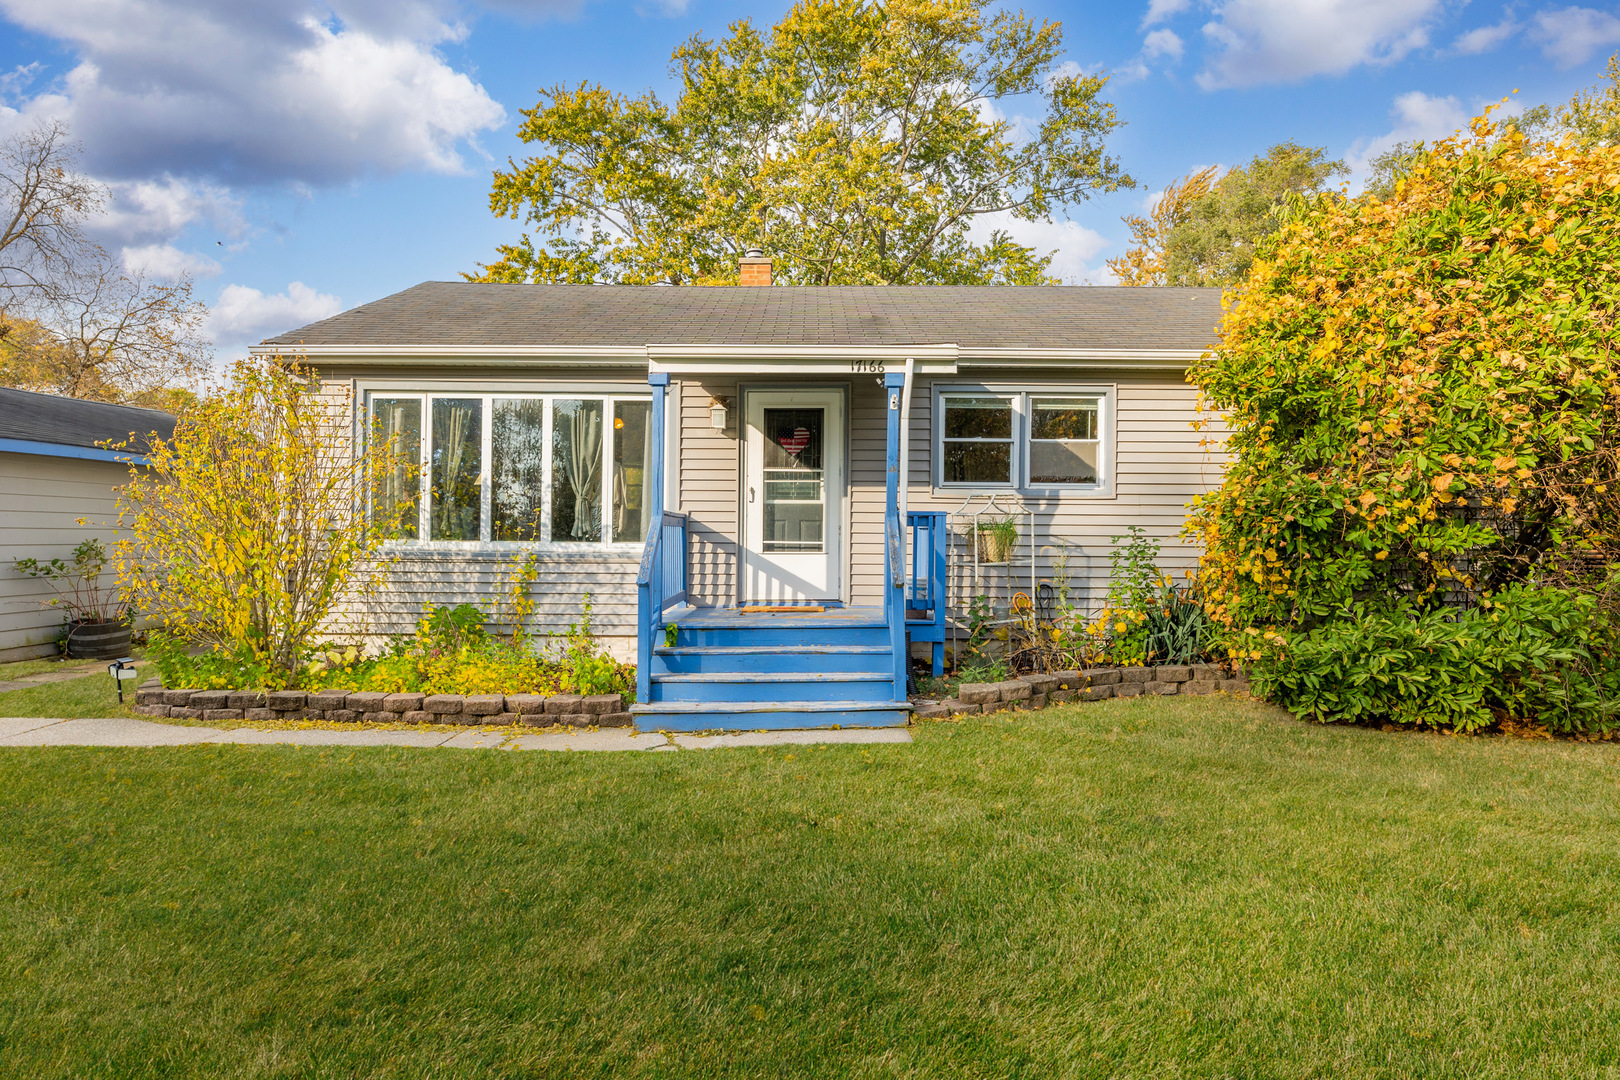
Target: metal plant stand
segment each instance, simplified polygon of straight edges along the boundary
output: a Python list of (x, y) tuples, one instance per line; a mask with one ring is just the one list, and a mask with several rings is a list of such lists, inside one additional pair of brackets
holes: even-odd
[[(952, 665), (960, 666), (960, 643), (974, 596), (987, 596), (993, 613), (998, 607), (998, 601), (1004, 601), (1006, 617), (992, 619), (989, 626), (1011, 626), (1018, 621), (1013, 612), (1013, 602), (1018, 590), (1018, 578), (1027, 571), (1027, 595), (1033, 605), (1037, 600), (1036, 538), (1034, 514), (1018, 495), (1000, 493), (988, 495), (969, 495), (955, 511), (947, 512), (947, 600), (951, 613), (949, 628)], [(1022, 518), (1022, 535), (1009, 551), (1007, 561), (1002, 563), (985, 563), (980, 559), (979, 526), (986, 515), (1002, 518), (1016, 516)], [(988, 567), (1005, 567), (1005, 575), (987, 574)]]

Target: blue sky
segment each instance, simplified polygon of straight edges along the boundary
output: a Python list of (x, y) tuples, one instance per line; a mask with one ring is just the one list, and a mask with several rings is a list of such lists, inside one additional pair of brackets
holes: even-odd
[[(95, 233), (106, 246), (155, 274), (189, 271), (213, 310), (210, 327), (223, 358), (254, 341), (428, 279), (450, 279), (488, 257), (518, 229), (486, 209), (490, 170), (523, 150), (515, 127), (542, 87), (588, 79), (622, 92), (669, 92), (668, 54), (694, 31), (718, 37), (738, 17), (771, 25), (788, 5), (737, 5), (698, 0), (327, 0), (0, 0), (0, 132), (46, 115), (65, 118), (83, 144), (85, 170), (110, 185), (114, 200)], [(1122, 251), (1129, 233), (1119, 220), (1194, 166), (1242, 162), (1284, 138), (1326, 148), (1355, 167), (1398, 138), (1443, 136), (1515, 88), (1523, 105), (1562, 100), (1595, 81), (1620, 41), (1620, 16), (1612, 6), (1431, 0), (1166, 0), (1078, 4), (1041, 1), (1023, 7), (1031, 16), (1061, 21), (1070, 62), (1114, 73), (1107, 95), (1127, 123), (1110, 145), (1142, 187), (1069, 208), (1067, 220), (1017, 227), (1016, 238), (1060, 252), (1053, 267), (1069, 281), (1107, 283), (1103, 260)]]

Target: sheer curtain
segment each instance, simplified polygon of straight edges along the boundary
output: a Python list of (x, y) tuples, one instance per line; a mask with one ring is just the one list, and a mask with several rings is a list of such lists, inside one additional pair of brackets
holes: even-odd
[(599, 512), (600, 494), (598, 482), (602, 458), (602, 411), (600, 407), (593, 409), (581, 401), (569, 417), (571, 450), (566, 466), (575, 501), (572, 535), (575, 539), (597, 540), (593, 526)]

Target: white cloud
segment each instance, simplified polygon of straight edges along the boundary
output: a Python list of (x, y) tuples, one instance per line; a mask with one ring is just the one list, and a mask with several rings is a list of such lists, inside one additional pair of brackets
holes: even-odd
[(1161, 28), (1146, 35), (1143, 44), (1143, 53), (1148, 57), (1168, 56), (1173, 60), (1178, 61), (1183, 57), (1184, 45), (1182, 39), (1169, 28)]
[(266, 294), (257, 289), (237, 284), (226, 285), (212, 307), (207, 329), (222, 353), (230, 353), (230, 347), (254, 343), (263, 338), (286, 332), (334, 315), (342, 310), (342, 303), (336, 295), (320, 293), (301, 282), (294, 281), (280, 294)]
[(1434, 97), (1415, 90), (1398, 96), (1394, 101), (1390, 114), (1396, 119), (1392, 130), (1381, 135), (1357, 140), (1346, 153), (1346, 163), (1350, 170), (1349, 182), (1352, 190), (1359, 190), (1366, 182), (1372, 161), (1399, 143), (1444, 139), (1467, 126), (1471, 117), (1455, 96)]
[(1492, 51), (1504, 43), (1523, 28), (1513, 17), (1510, 11), (1505, 11), (1502, 19), (1499, 23), (1470, 30), (1459, 36), (1453, 44), (1451, 51), (1459, 55), (1477, 55)]
[(1191, 5), (1191, 0), (1150, 0), (1148, 11), (1145, 15), (1141, 24), (1143, 28), (1168, 19), (1188, 9)]
[(1543, 54), (1565, 69), (1583, 63), (1598, 51), (1620, 43), (1620, 19), (1611, 14), (1588, 8), (1572, 6), (1553, 11), (1542, 11), (1535, 16), (1531, 37), (1542, 45)]
[(1015, 243), (1033, 247), (1038, 255), (1056, 251), (1048, 272), (1069, 284), (1099, 283), (1103, 277), (1113, 280), (1104, 267), (1091, 267), (1090, 262), (1108, 247), (1108, 240), (1095, 231), (1071, 221), (1028, 221), (1017, 219), (1006, 213), (982, 215), (974, 219), (969, 235), (977, 242), (986, 242), (994, 231), (1006, 232)]
[(145, 179), (165, 173), (238, 185), (299, 181), (316, 184), (344, 182), (369, 173), (421, 169), (452, 173), (465, 167), (459, 147), (505, 121), (505, 111), (471, 77), (450, 67), (436, 48), (465, 37), (466, 29), (435, 4), (449, 0), (329, 0), (235, 0), (226, 4), (176, 0), (0, 0), (0, 12), (22, 27), (64, 42), (78, 53), (78, 63), (39, 94), (0, 109), (0, 128), (42, 114), (65, 118), (86, 148), (87, 170), (108, 179)]
[(1219, 52), (1197, 79), (1204, 90), (1279, 82), (1292, 82), (1322, 74), (1341, 74), (1361, 64), (1389, 64), (1428, 43), (1428, 24), (1442, 9), (1442, 0), (1226, 0), (1202, 31)]
[(1151, 70), (1141, 57), (1136, 57), (1122, 65), (1113, 72), (1111, 82), (1117, 85), (1121, 85), (1145, 79), (1151, 74)]
[(122, 260), (127, 270), (154, 278), (173, 279), (184, 275), (194, 277), (215, 277), (223, 270), (219, 263), (199, 253), (183, 251), (171, 244), (151, 244), (135, 247), (125, 247), (122, 251)]
[(132, 181), (115, 181), (108, 185), (111, 198), (103, 213), (91, 223), (90, 230), (95, 239), (105, 244), (138, 245), (170, 240), (195, 223), (206, 223), (224, 237), (238, 238), (247, 230), (240, 198), (222, 186), (204, 182), (189, 181), (166, 175), (155, 179)]

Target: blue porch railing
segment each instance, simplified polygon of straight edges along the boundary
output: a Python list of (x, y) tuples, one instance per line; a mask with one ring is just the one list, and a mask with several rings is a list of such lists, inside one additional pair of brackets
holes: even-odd
[(947, 515), (943, 512), (908, 512), (906, 516), (911, 533), (911, 559), (909, 580), (905, 592), (906, 619), (909, 641), (931, 644), (932, 673), (936, 677), (943, 676), (947, 609)]
[(688, 519), (685, 514), (666, 512), (663, 505), (665, 481), (664, 477), (665, 411), (669, 376), (664, 373), (649, 374), (652, 395), (646, 484), (648, 532), (637, 579), (638, 605), (638, 627), (637, 700), (644, 703), (651, 700), (652, 651), (664, 627), (668, 607), (687, 602), (687, 551)]

